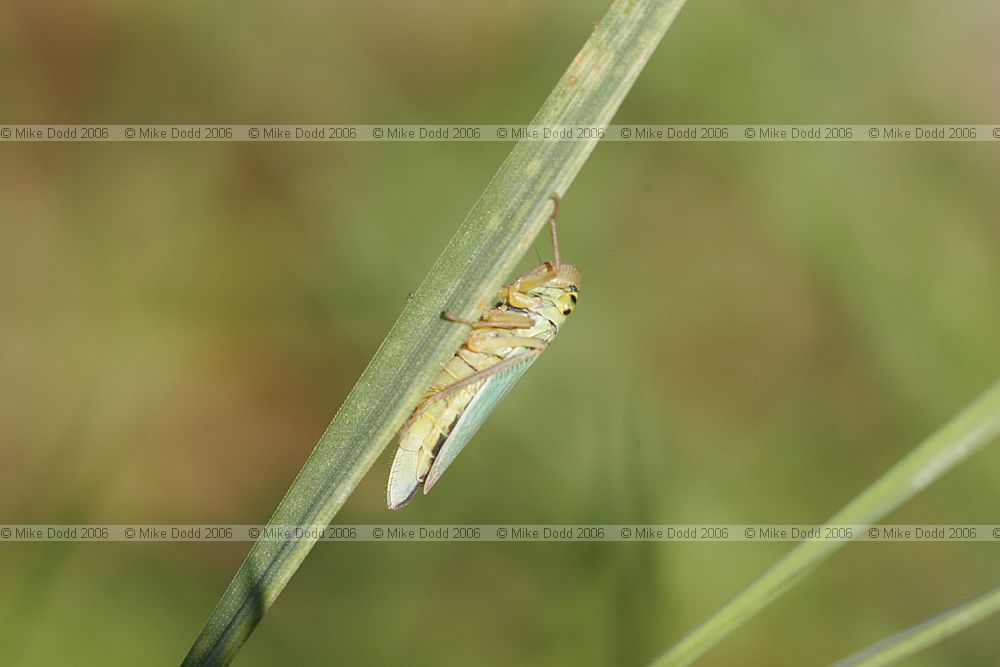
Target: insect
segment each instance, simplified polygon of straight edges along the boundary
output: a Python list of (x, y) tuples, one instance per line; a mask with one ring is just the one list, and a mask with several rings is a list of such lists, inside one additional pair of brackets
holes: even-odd
[(552, 194), (553, 208), (549, 221), (554, 257), (552, 262), (543, 262), (500, 290), (498, 305), (484, 313), (478, 321), (462, 320), (445, 311), (443, 318), (470, 327), (470, 333), (461, 347), (437, 376), (424, 398), (400, 431), (399, 444), (390, 472), (387, 491), (387, 504), (390, 509), (398, 509), (411, 501), (421, 486), (427, 494), (501, 400), (555, 337), (578, 301), (582, 274), (577, 267), (561, 262), (556, 225), (560, 197)]

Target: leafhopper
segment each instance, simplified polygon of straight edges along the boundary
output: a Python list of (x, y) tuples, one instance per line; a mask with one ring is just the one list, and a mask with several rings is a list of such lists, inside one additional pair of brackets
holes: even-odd
[(390, 470), (387, 491), (387, 504), (390, 509), (397, 509), (409, 503), (421, 487), (427, 494), (470, 440), (502, 399), (555, 337), (578, 301), (582, 274), (577, 267), (561, 262), (556, 224), (560, 198), (552, 194), (553, 209), (549, 219), (554, 261), (541, 263), (500, 290), (498, 304), (475, 321), (462, 320), (446, 312), (444, 318), (471, 328), (468, 337), (438, 375), (422, 400), (400, 431), (398, 448)]

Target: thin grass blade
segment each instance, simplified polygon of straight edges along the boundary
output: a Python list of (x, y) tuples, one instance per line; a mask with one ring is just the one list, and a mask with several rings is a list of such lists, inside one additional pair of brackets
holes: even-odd
[(855, 654), (835, 663), (832, 667), (881, 667), (892, 664), (947, 638), (995, 613), (1000, 612), (1000, 585), (979, 595), (941, 614), (878, 642)]
[[(826, 525), (845, 525), (866, 526), (876, 522), (890, 513), (957, 464), (1000, 437), (1000, 383), (997, 383), (946, 425), (928, 438), (828, 521)], [(823, 541), (818, 539), (803, 542), (653, 662), (658, 667), (686, 665), (691, 663), (781, 595), (813, 568), (845, 544), (837, 541)]]

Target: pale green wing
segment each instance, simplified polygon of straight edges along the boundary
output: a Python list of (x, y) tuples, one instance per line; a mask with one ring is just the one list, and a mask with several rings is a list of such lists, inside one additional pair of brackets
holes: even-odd
[(517, 354), (526, 358), (520, 363), (515, 363), (486, 379), (463, 413), (456, 422), (437, 454), (424, 482), (424, 494), (430, 490), (448, 467), (469, 442), (498, 404), (531, 365), (539, 355), (539, 351), (531, 350)]

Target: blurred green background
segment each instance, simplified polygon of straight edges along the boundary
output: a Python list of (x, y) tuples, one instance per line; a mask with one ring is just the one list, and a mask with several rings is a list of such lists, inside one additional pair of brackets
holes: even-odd
[[(562, 253), (586, 272), (581, 305), (561, 338), (502, 405), (435, 492), (393, 515), (383, 505), (389, 452), (342, 509), (338, 523), (820, 523), (1000, 375), (1000, 148), (995, 144), (872, 144), (611, 143), (599, 146), (563, 202)], [(263, 523), (404, 305), (510, 148), (504, 143), (7, 144), (0, 150), (0, 523)], [(0, 123), (526, 123), (607, 8), (603, 1), (482, 5), (461, 2), (224, 4), (40, 3), (18, 0), (0, 5)], [(319, 544), (242, 651), (237, 664), (642, 665), (790, 549), (788, 544), (359, 544)], [(1000, 5), (991, 0), (957, 3), (689, 3), (625, 102), (618, 123), (996, 123), (1000, 117)], [(247, 544), (7, 544), (0, 546), (0, 648), (3, 664), (175, 664), (181, 659), (247, 551)], [(852, 544), (707, 657), (705, 665), (822, 665), (998, 583), (998, 544)], [(996, 523), (1000, 451), (986, 451), (889, 518), (894, 523)], [(998, 623), (994, 619), (920, 655), (910, 665), (995, 665)]]

